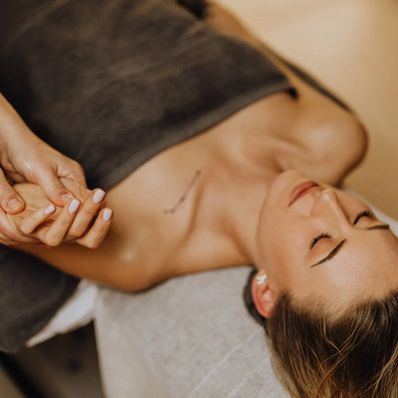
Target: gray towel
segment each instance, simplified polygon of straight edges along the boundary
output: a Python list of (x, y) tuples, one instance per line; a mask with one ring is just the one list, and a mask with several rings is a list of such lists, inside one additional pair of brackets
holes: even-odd
[[(294, 91), (286, 77), (256, 50), (240, 41), (216, 33), (199, 17), (205, 15), (204, 1), (142, 0), (15, 0), (2, 3), (0, 18), (0, 90), (38, 136), (65, 154), (79, 161), (85, 169), (90, 187), (109, 189), (157, 153), (203, 131), (257, 99), (282, 90)], [(36, 258), (1, 247), (0, 254), (0, 351), (15, 352), (49, 320), (75, 288), (76, 280), (49, 267)]]

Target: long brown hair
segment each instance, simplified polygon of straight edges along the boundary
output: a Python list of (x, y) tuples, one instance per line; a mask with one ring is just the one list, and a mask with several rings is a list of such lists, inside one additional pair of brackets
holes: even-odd
[[(398, 290), (392, 292), (381, 300), (372, 299), (357, 305), (334, 319), (324, 311), (307, 310), (307, 306), (295, 305), (289, 293), (282, 294), (276, 305), (274, 315), (270, 318), (261, 320), (265, 330), (275, 369), (282, 383), (294, 398), (398, 398)], [(248, 310), (253, 314), (253, 304)], [(246, 290), (245, 299), (248, 304)]]

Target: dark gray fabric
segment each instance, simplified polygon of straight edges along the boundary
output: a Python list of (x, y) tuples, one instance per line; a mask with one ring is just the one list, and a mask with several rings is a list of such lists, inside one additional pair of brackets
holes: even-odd
[(190, 11), (192, 13), (199, 18), (206, 18), (208, 14), (207, 0), (176, 0), (178, 4), (184, 7)]
[[(311, 86), (324, 95), (333, 101), (337, 105), (343, 109), (352, 113), (352, 109), (339, 97), (337, 96), (324, 86), (318, 81), (313, 77), (309, 75), (304, 71), (297, 66), (278, 54), (268, 49), (268, 51), (271, 51), (273, 55), (288, 67), (294, 73), (306, 83)], [(297, 98), (299, 97), (299, 93), (296, 91), (292, 91), (293, 96)]]
[[(209, 127), (251, 102), (265, 95), (289, 88), (289, 83), (279, 71), (257, 51), (242, 42), (221, 36), (170, 0), (122, 1), (41, 1), (32, 1), (29, 13), (22, 7), (10, 17), (6, 13), (7, 40), (1, 43), (1, 75), (5, 75), (3, 92), (39, 136), (64, 153), (80, 161), (87, 173), (90, 184), (109, 188), (142, 163), (160, 151)], [(26, 0), (20, 0), (15, 3), (30, 3)]]
[[(85, 169), (90, 187), (111, 188), (141, 164), (164, 149), (201, 132), (257, 99), (281, 90), (294, 90), (284, 75), (256, 50), (240, 41), (229, 38), (215, 32), (194, 15), (194, 1), (182, 1), (190, 6), (189, 10), (171, 0), (15, 0), (2, 2), (0, 16), (0, 90), (38, 136), (65, 154), (79, 161)], [(76, 280), (47, 267), (41, 261), (1, 247), (0, 278), (0, 350), (11, 352), (16, 350), (48, 321), (76, 285)]]
[(12, 351), (32, 333), (30, 329), (37, 330), (43, 327), (54, 314), (54, 309), (67, 299), (74, 290), (78, 280), (70, 277), (45, 264), (40, 260), (27, 254), (8, 250), (2, 247), (0, 251), (0, 312), (1, 316), (0, 335), (0, 349), (7, 351)]

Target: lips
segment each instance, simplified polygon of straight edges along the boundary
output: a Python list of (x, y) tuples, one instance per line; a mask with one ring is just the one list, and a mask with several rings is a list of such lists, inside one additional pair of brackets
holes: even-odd
[(311, 188), (320, 186), (316, 182), (312, 181), (306, 181), (302, 183), (301, 183), (295, 187), (292, 191), (290, 195), (289, 202), (288, 206), (290, 206), (296, 201), (307, 193)]

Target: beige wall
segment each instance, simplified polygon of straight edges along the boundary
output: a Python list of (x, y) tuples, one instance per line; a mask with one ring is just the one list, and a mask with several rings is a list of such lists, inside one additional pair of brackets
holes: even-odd
[(350, 104), (368, 129), (370, 140), (369, 152), (363, 165), (354, 172), (347, 181), (349, 186), (362, 194), (389, 214), (398, 218), (398, 27), (398, 2), (393, 0), (217, 0), (241, 17), (246, 24), (277, 51), (303, 66), (327, 85), (331, 87)]

